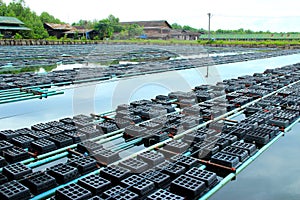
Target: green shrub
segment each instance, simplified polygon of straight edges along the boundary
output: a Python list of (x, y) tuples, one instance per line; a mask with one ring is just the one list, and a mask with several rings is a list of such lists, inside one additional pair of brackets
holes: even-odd
[(21, 35), (18, 33), (16, 33), (14, 37), (14, 39), (22, 39), (23, 38), (22, 35)]

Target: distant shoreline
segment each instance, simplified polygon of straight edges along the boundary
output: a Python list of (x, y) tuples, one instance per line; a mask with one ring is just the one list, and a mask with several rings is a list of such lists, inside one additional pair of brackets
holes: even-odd
[(245, 41), (235, 40), (223, 41), (225, 40), (210, 41), (202, 40), (198, 41), (176, 40), (137, 40), (139, 39), (133, 40), (110, 40), (106, 41), (100, 40), (45, 40), (23, 39), (19, 40), (9, 39), (0, 40), (0, 46), (24, 46), (47, 45), (76, 45), (99, 44), (128, 44), (153, 45), (189, 45), (196, 46), (200, 45), (216, 47), (234, 47), (257, 48), (270, 48), (293, 49), (300, 49), (300, 41), (294, 40), (296, 41), (283, 41), (279, 40), (273, 41), (268, 40), (262, 41)]

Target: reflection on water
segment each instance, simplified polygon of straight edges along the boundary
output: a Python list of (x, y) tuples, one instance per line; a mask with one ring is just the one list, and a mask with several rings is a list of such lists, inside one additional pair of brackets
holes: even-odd
[[(145, 98), (150, 99), (159, 94), (167, 94), (171, 91), (189, 91), (194, 87), (201, 84), (213, 84), (224, 79), (233, 78), (242, 75), (251, 75), (256, 72), (262, 72), (268, 68), (273, 68), (295, 63), (300, 61), (300, 54), (292, 55), (272, 58), (252, 61), (228, 64), (213, 66), (209, 67), (209, 78), (206, 77), (207, 69), (205, 68), (190, 69), (178, 71), (173, 71), (156, 74), (151, 74), (128, 78), (111, 80), (98, 84), (94, 83), (87, 86), (83, 84), (74, 89), (65, 89), (65, 94), (51, 97), (41, 100), (31, 100), (9, 104), (0, 105), (0, 117), (1, 121), (0, 125), (0, 129), (15, 129), (41, 122), (45, 122), (80, 113), (86, 114), (95, 113), (99, 113), (115, 109), (117, 105)], [(56, 88), (59, 90), (63, 88)]]
[[(268, 68), (273, 68), (295, 63), (300, 62), (300, 54), (259, 60), (237, 63), (220, 65), (209, 67), (209, 78), (205, 77), (207, 73), (207, 68), (190, 69), (179, 71), (174, 71), (157, 74), (146, 75), (124, 79), (117, 79), (104, 82), (100, 84), (80, 85), (76, 88), (71, 88), (65, 89), (65, 94), (41, 100), (31, 100), (9, 104), (0, 105), (0, 130), (5, 129), (14, 129), (27, 127), (36, 123), (44, 122), (70, 116), (81, 113), (85, 114), (96, 113), (113, 110), (119, 104), (128, 102), (144, 98), (149, 99), (154, 97), (159, 94), (167, 94), (171, 91), (188, 91), (197, 85), (207, 83), (212, 84), (222, 80), (232, 78), (243, 75), (251, 75), (256, 72), (262, 72)], [(300, 185), (300, 161), (299, 157), (300, 151), (299, 145), (300, 141), (300, 125), (298, 124), (287, 136), (281, 139), (238, 176), (237, 180), (225, 186), (222, 190), (212, 197), (212, 199), (292, 199), (300, 199), (300, 195), (299, 191)], [(142, 146), (133, 148), (121, 155), (123, 157), (135, 152), (143, 148)]]

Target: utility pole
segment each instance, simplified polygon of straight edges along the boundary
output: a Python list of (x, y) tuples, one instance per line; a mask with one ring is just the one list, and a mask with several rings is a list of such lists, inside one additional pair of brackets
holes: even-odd
[(208, 13), (209, 20), (208, 27), (208, 40), (212, 39), (211, 38), (210, 33), (211, 35), (210, 30), (210, 23), (211, 17), (211, 13)]

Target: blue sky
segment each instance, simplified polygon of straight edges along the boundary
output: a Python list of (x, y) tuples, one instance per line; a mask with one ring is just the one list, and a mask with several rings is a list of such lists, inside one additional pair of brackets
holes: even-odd
[[(66, 22), (71, 23), (83, 19), (89, 20), (106, 18), (110, 14), (120, 18), (121, 21), (156, 20), (166, 20), (171, 24), (176, 22), (182, 25), (189, 25), (196, 28), (203, 28), (207, 29), (208, 25), (208, 18), (207, 13), (212, 13), (211, 26), (212, 30), (221, 29), (237, 29), (242, 28), (246, 29), (283, 32), (295, 31), (300, 32), (300, 22), (299, 1), (295, 0), (250, 0), (246, 1), (238, 0), (191, 0), (187, 1), (169, 0), (153, 0), (149, 1), (135, 0), (128, 0), (124, 1), (118, 0), (86, 0), (82, 1), (68, 0), (25, 0), (26, 4), (39, 15), (42, 11), (46, 11), (58, 18)], [(9, 2), (12, 0), (4, 0), (4, 2)]]

